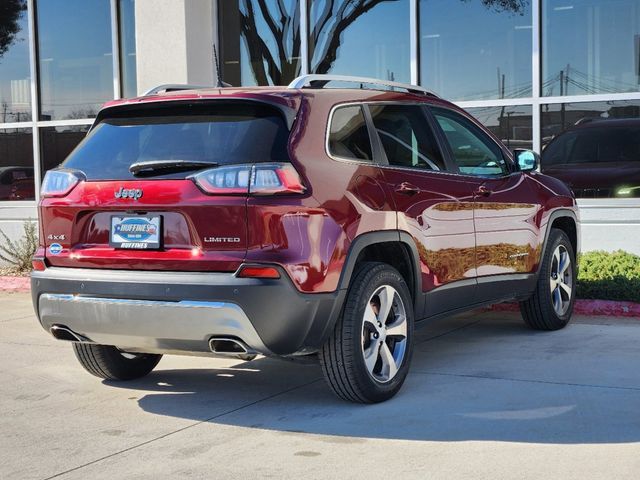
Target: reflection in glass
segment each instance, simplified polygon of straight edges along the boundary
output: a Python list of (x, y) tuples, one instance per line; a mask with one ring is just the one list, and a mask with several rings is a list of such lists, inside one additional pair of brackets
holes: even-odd
[(584, 122), (595, 119), (607, 119), (640, 118), (640, 100), (633, 101), (619, 101), (574, 103), (543, 105), (541, 110), (542, 130), (542, 142), (543, 148), (554, 138), (571, 127)]
[(13, 1), (6, 4), (0, 11), (3, 17), (0, 21), (0, 123), (30, 121), (31, 117), (30, 81), (28, 33), (26, 1)]
[(542, 105), (542, 124), (545, 147), (543, 151), (541, 166), (542, 172), (560, 179), (570, 187), (578, 198), (640, 198), (640, 101), (618, 101), (614, 102), (595, 102), (558, 105)]
[(567, 2), (566, 0), (542, 0), (543, 16), (542, 20), (543, 34), (543, 62), (542, 71), (543, 79), (542, 94), (546, 96), (579, 95), (583, 94), (640, 91), (640, 0), (587, 0)]
[(123, 97), (127, 98), (137, 96), (136, 46), (135, 39), (135, 0), (119, 0), (119, 7), (120, 50), (121, 85)]
[(56, 167), (65, 160), (65, 159), (85, 136), (89, 128), (88, 124), (79, 126), (49, 127), (39, 129), (40, 135), (40, 144), (41, 178), (44, 178), (44, 174), (49, 170)]
[(454, 100), (488, 99), (528, 97), (532, 95), (532, 25), (531, 6), (529, 0), (514, 2), (499, 2), (475, 0), (420, 0), (420, 33), (421, 83), (446, 98)]
[(379, 2), (360, 0), (310, 0), (310, 34), (309, 43), (312, 73), (326, 74), (327, 73), (364, 76), (403, 82), (410, 82), (410, 73), (409, 0), (383, 0)]
[(32, 133), (31, 129), (0, 129), (0, 201), (17, 200), (33, 200), (35, 196), (34, 178)]
[(95, 116), (102, 103), (113, 97), (113, 69), (110, 22), (110, 0), (67, 0), (63, 2), (51, 0), (39, 0), (37, 11), (39, 56), (39, 79), (41, 94), (41, 120), (58, 119), (89, 118)]
[(467, 111), (477, 119), (505, 144), (510, 149), (520, 148), (527, 149), (532, 149), (533, 145), (532, 138), (532, 108), (529, 106), (510, 106), (506, 107), (490, 107), (468, 108)]
[(265, 85), (286, 85), (300, 73), (301, 46), (300, 33), (300, 9), (297, 0), (268, 1), (258, 0), (226, 0), (218, 3), (218, 23), (220, 34), (220, 60), (224, 81), (236, 86)]

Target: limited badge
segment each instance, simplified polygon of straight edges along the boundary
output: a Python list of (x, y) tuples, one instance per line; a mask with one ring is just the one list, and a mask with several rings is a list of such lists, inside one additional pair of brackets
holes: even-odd
[(54, 243), (49, 246), (49, 253), (52, 255), (58, 255), (62, 252), (63, 248), (59, 243)]

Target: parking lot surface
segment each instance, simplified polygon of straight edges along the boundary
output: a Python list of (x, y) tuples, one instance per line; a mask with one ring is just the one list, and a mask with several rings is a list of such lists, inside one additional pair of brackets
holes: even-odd
[(545, 333), (528, 331), (517, 314), (477, 312), (437, 322), (419, 331), (411, 372), (398, 397), (379, 405), (352, 405), (336, 399), (325, 385), (319, 367), (261, 358), (248, 363), (233, 360), (190, 357), (165, 357), (154, 372), (142, 380), (123, 383), (104, 382), (84, 372), (76, 361), (70, 345), (53, 339), (37, 324), (28, 294), (0, 294), (0, 479), (198, 478), (409, 479), (567, 479), (640, 478), (640, 320), (580, 317), (564, 331)]

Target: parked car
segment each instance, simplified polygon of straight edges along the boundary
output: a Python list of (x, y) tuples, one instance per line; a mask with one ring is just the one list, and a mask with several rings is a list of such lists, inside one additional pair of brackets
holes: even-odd
[(604, 198), (615, 197), (640, 198), (640, 118), (632, 119), (602, 119), (582, 121), (554, 139), (542, 153), (541, 172), (564, 181), (575, 193), (578, 198)]
[(536, 172), (539, 157), (529, 150), (512, 153), (467, 113), (420, 87), (358, 78), (345, 79), (365, 88), (326, 88), (335, 77), (311, 75), (298, 78), (289, 87), (180, 90), (177, 86), (159, 88), (140, 98), (110, 102), (100, 112), (86, 138), (61, 166), (45, 174), (40, 211), (42, 235), (32, 277), (33, 303), (42, 326), (56, 338), (71, 341), (78, 360), (87, 371), (101, 378), (127, 381), (150, 373), (164, 354), (227, 355), (250, 359), (257, 354), (291, 359), (318, 358), (328, 384), (339, 397), (356, 402), (379, 402), (394, 396), (405, 380), (412, 356), (414, 327), (436, 318), (506, 300), (519, 300), (524, 321), (535, 330), (562, 329), (570, 320), (574, 302), (579, 226), (575, 199), (564, 183)]
[(0, 167), (0, 200), (31, 200), (35, 199), (34, 171), (32, 167), (16, 166), (9, 166), (5, 167)]

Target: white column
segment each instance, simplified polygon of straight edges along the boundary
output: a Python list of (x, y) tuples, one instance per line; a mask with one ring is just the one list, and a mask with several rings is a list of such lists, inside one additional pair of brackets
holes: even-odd
[(213, 12), (213, 0), (136, 0), (135, 5), (137, 77), (138, 94), (155, 86), (170, 83), (202, 85), (213, 85), (213, 49), (214, 35)]

